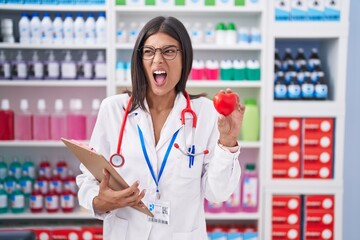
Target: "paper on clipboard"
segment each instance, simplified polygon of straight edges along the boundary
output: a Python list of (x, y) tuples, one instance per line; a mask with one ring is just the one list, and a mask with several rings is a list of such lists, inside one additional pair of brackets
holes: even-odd
[[(87, 146), (79, 143), (79, 142), (73, 140), (69, 140), (64, 138), (60, 138), (63, 142), (69, 149), (78, 159), (92, 174), (100, 183), (103, 177), (103, 169), (106, 169), (110, 174), (109, 187), (114, 190), (120, 190), (130, 187), (126, 182), (110, 164), (101, 154), (97, 153)], [(143, 207), (134, 206), (135, 209), (153, 218), (153, 215), (146, 207), (142, 208)]]

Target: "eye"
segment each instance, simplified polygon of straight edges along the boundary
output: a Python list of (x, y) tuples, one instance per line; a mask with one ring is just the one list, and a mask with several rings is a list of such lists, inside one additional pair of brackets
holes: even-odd
[(170, 54), (170, 55), (175, 53), (177, 49), (174, 47), (169, 47), (171, 48), (167, 48), (163, 50), (163, 53), (166, 54)]
[(154, 52), (155, 51), (149, 48), (144, 48), (143, 50), (143, 54), (148, 55), (152, 55)]

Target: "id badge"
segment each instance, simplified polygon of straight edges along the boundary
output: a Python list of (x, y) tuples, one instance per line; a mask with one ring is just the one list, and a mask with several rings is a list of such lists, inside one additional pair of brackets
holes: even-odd
[(148, 221), (151, 222), (168, 225), (170, 224), (170, 202), (149, 202), (148, 204), (148, 208), (150, 211), (154, 216), (155, 217), (148, 217)]

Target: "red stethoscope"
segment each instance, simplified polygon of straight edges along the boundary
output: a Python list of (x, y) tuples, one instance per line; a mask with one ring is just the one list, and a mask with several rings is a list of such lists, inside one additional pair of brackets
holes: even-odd
[[(190, 98), (187, 92), (185, 90), (184, 94), (186, 98), (186, 106), (181, 112), (181, 119), (182, 127), (184, 134), (184, 146), (186, 146), (185, 150), (180, 148), (179, 144), (174, 143), (174, 147), (180, 151), (184, 155), (189, 157), (189, 169), (194, 163), (194, 157), (202, 154), (206, 155), (210, 152), (206, 149), (200, 152), (195, 151), (194, 139), (195, 131), (197, 124), (197, 117), (196, 113), (192, 110), (191, 105)], [(113, 154), (110, 158), (110, 162), (112, 166), (117, 168), (123, 166), (125, 162), (125, 158), (121, 153), (121, 148), (124, 131), (130, 107), (131, 107), (132, 99), (131, 96), (127, 105), (120, 130), (117, 149), (117, 152)], [(185, 122), (185, 114), (187, 113), (192, 115), (191, 144), (187, 145), (186, 143)]]

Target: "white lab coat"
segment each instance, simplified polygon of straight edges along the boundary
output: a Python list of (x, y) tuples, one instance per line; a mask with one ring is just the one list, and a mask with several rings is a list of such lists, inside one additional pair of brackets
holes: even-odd
[[(195, 141), (196, 151), (209, 150), (209, 154), (196, 156), (193, 168), (188, 167), (188, 157), (184, 156), (177, 148), (172, 148), (160, 181), (159, 186), (161, 197), (160, 201), (170, 201), (170, 225), (149, 222), (146, 215), (130, 207), (115, 210), (105, 214), (97, 214), (94, 210), (92, 204), (93, 198), (98, 194), (99, 184), (83, 165), (79, 166), (83, 173), (76, 178), (79, 189), (78, 196), (80, 205), (92, 211), (96, 217), (104, 220), (104, 240), (111, 240), (181, 240), (207, 240), (204, 212), (204, 197), (213, 202), (219, 202), (227, 200), (239, 183), (240, 175), (240, 168), (238, 157), (240, 150), (236, 153), (231, 153), (220, 148), (217, 143), (219, 136), (217, 125), (217, 119), (218, 115), (209, 99), (202, 97), (191, 101), (192, 109), (196, 112), (198, 120), (195, 135)], [(148, 112), (138, 109), (128, 115), (121, 149), (121, 153), (125, 158), (124, 166), (116, 169), (130, 186), (137, 180), (140, 180), (139, 190), (146, 189), (146, 193), (143, 200), (145, 204), (156, 199), (156, 185), (151, 175), (142, 151), (137, 126), (143, 131), (147, 152), (155, 173), (156, 177), (173, 134), (182, 127), (180, 117), (181, 112), (186, 106), (186, 99), (183, 94), (179, 93), (176, 98), (174, 106), (163, 127), (160, 138), (156, 146), (154, 136), (151, 116)], [(108, 159), (116, 152), (121, 124), (129, 97), (125, 94), (107, 97), (102, 103), (90, 142), (91, 147)], [(192, 116), (186, 113), (186, 134), (187, 144), (190, 144)], [(180, 130), (175, 141), (184, 149), (184, 132)]]

